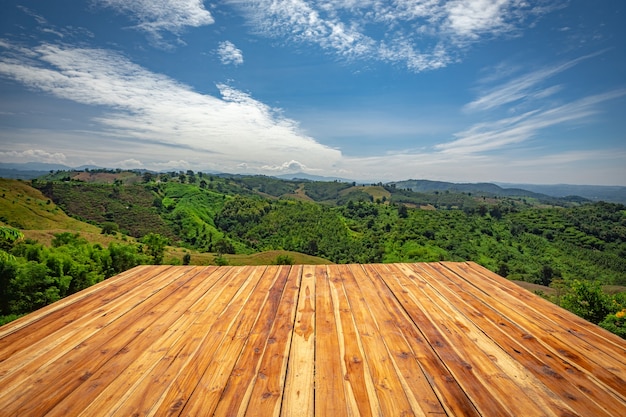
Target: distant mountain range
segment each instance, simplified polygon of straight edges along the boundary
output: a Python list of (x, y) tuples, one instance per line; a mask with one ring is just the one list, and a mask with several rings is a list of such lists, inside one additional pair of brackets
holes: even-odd
[(556, 197), (563, 197), (575, 195), (583, 197), (593, 201), (598, 201), (617, 202), (626, 204), (626, 187), (622, 186), (606, 186), (584, 185), (572, 185), (566, 184), (544, 185), (496, 183), (498, 185), (504, 187), (510, 187), (519, 188)]
[[(421, 192), (428, 193), (436, 191), (444, 191), (470, 193), (483, 193), (495, 196), (512, 196), (538, 198), (546, 196), (560, 198), (571, 197), (572, 201), (579, 197), (593, 201), (605, 201), (626, 204), (626, 187), (620, 186), (575, 185), (563, 184), (547, 185), (500, 183), (456, 183), (426, 180), (406, 180), (386, 183), (404, 189), (410, 189), (415, 192)], [(0, 177), (7, 178), (29, 180), (46, 174), (51, 171), (68, 170), (99, 169), (103, 167), (87, 165), (77, 167), (71, 167), (61, 164), (55, 164), (31, 162), (27, 163), (0, 163)], [(287, 180), (329, 181), (350, 182), (354, 181), (344, 178), (319, 176), (302, 173), (276, 175), (276, 178)], [(361, 180), (356, 183), (363, 183)]]
[(27, 163), (0, 163), (0, 177), (14, 179), (23, 179), (27, 180), (39, 177), (48, 173), (51, 171), (68, 170), (98, 169), (99, 167), (92, 165), (85, 165), (78, 167), (71, 167), (61, 164), (30, 162)]
[(415, 192), (430, 192), (439, 191), (485, 193), (496, 196), (512, 196), (538, 198), (547, 196), (575, 200), (578, 196), (591, 201), (602, 201), (626, 204), (626, 187), (620, 186), (569, 185), (547, 185), (490, 183), (454, 183), (424, 180), (407, 180), (391, 183), (400, 188), (408, 188)]

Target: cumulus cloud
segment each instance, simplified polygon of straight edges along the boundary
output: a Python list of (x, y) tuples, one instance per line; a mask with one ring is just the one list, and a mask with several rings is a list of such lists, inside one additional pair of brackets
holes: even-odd
[(261, 168), (266, 171), (283, 172), (293, 173), (298, 172), (305, 171), (307, 170), (307, 166), (295, 160), (291, 160), (279, 165), (266, 165)]
[(162, 38), (161, 32), (168, 32), (178, 35), (187, 27), (198, 27), (213, 24), (214, 20), (210, 12), (204, 8), (203, 1), (197, 0), (93, 0), (94, 4), (115, 10), (120, 13), (127, 14), (136, 24), (136, 28), (149, 34), (155, 41), (160, 42)]
[(125, 169), (142, 168), (143, 166), (142, 162), (134, 158), (132, 158), (121, 161), (115, 163), (115, 167), (117, 167)]
[[(296, 156), (305, 165), (315, 167), (328, 167), (342, 156), (340, 152), (322, 145), (300, 131), (296, 122), (283, 116), (281, 112), (228, 85), (218, 85), (221, 97), (197, 93), (187, 86), (165, 76), (151, 72), (131, 62), (119, 54), (106, 50), (75, 48), (64, 45), (42, 44), (31, 49), (13, 45), (0, 56), (0, 76), (17, 81), (32, 89), (83, 104), (109, 109), (92, 121), (99, 123), (101, 135), (126, 145), (131, 149), (145, 149), (175, 158), (183, 152), (193, 151), (197, 161), (205, 166), (215, 164), (216, 169), (231, 170), (244, 161), (251, 167), (280, 165)], [(83, 143), (76, 146), (90, 147), (95, 144)]]
[(224, 41), (219, 44), (217, 51), (219, 57), (222, 63), (226, 65), (232, 64), (236, 66), (244, 63), (242, 51), (235, 46), (232, 42), (228, 41)]
[(328, 51), (350, 59), (373, 59), (388, 62), (405, 64), (407, 68), (416, 72), (444, 67), (455, 60), (455, 56), (465, 47), (484, 38), (490, 38), (518, 32), (529, 19), (539, 17), (561, 6), (563, 2), (550, 2), (542, 0), (533, 3), (516, 0), (397, 0), (392, 2), (381, 0), (285, 0), (278, 2), (271, 0), (260, 0), (253, 2), (242, 0), (226, 0), (243, 11), (257, 33), (271, 37), (283, 39), (287, 42), (301, 42), (315, 44)]
[(511, 23), (507, 22), (507, 16), (511, 11), (512, 2), (505, 0), (459, 0), (448, 2), (445, 6), (447, 17), (446, 23), (452, 32), (461, 38), (476, 39), (483, 33), (495, 33), (512, 30)]

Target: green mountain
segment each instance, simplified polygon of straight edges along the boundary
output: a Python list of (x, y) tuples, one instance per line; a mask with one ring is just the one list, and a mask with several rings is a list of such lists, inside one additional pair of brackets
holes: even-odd
[(591, 203), (581, 199), (559, 199), (520, 190), (506, 191), (492, 184), (466, 185), (420, 181), (365, 186), (339, 181), (281, 180), (273, 177), (202, 174), (191, 171), (164, 173), (113, 171), (71, 171), (53, 173), (34, 182), (35, 186), (70, 215), (101, 226), (107, 224), (117, 230), (139, 239), (149, 233), (159, 233), (177, 245), (201, 252), (247, 255), (270, 250), (287, 250), (323, 258), (335, 263), (456, 260), (473, 260), (505, 276), (531, 282), (548, 284), (554, 279), (595, 279), (607, 284), (626, 284), (626, 213), (623, 204)]

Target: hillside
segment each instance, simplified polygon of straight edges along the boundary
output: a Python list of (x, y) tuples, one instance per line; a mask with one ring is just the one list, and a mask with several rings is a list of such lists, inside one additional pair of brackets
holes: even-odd
[(96, 226), (87, 224), (69, 216), (40, 191), (32, 187), (29, 182), (0, 178), (0, 222), (19, 229), (34, 230), (62, 229), (93, 233), (100, 233), (100, 228)]
[(569, 185), (567, 184), (543, 185), (531, 184), (511, 184), (501, 183), (500, 186), (507, 188), (520, 188), (538, 193), (540, 193), (555, 197), (578, 196), (594, 201), (602, 201), (626, 204), (626, 187), (622, 186)]
[(550, 195), (531, 191), (521, 188), (504, 188), (492, 183), (454, 183), (424, 180), (408, 180), (404, 181), (394, 182), (389, 184), (401, 189), (408, 189), (414, 192), (421, 193), (443, 192), (464, 193), (478, 195), (488, 197), (514, 197), (526, 199), (531, 199), (543, 204), (558, 205), (567, 205), (572, 202), (580, 203), (588, 200), (582, 197), (578, 197), (574, 194), (566, 194), (558, 196)]
[[(473, 260), (503, 275), (530, 282), (547, 284), (558, 278), (581, 278), (598, 280), (606, 284), (626, 284), (626, 218), (624, 206), (604, 203), (585, 204), (581, 201), (550, 199), (536, 195), (516, 196), (499, 196), (486, 190), (498, 190), (489, 185), (479, 192), (449, 190), (428, 192), (415, 192), (394, 184), (362, 185), (336, 181), (325, 182), (289, 180), (260, 176), (209, 175), (190, 171), (164, 174), (90, 171), (55, 173), (36, 181), (35, 185), (74, 216), (99, 224), (114, 222), (118, 229), (139, 239), (151, 232), (165, 235), (172, 242), (200, 252), (246, 255), (273, 250), (286, 250), (323, 258), (336, 263), (459, 260)], [(425, 188), (442, 186), (431, 182), (419, 182)]]
[[(410, 189), (415, 192), (431, 193), (436, 191), (440, 192), (479, 193), (494, 196), (522, 196), (541, 199), (550, 198), (563, 199), (575, 201), (603, 201), (626, 204), (626, 186), (616, 186), (579, 185), (563, 184), (544, 185), (532, 184), (494, 183), (455, 183), (439, 181), (421, 180), (405, 180), (407, 181), (388, 182), (385, 186), (396, 186), (403, 189)], [(23, 164), (0, 163), (0, 177), (27, 180), (45, 177), (49, 179), (60, 179), (59, 175), (89, 171), (99, 173), (118, 178), (122, 175), (134, 176), (139, 178), (146, 171), (123, 171), (119, 169), (108, 169), (91, 166), (72, 168), (63, 165), (55, 164), (27, 163)], [(247, 181), (256, 182), (257, 186), (267, 186), (270, 182), (269, 178), (276, 178), (274, 185), (279, 184), (280, 189), (287, 183), (297, 184), (304, 182), (330, 182), (353, 183), (353, 180), (341, 178), (318, 176), (302, 173), (288, 174), (271, 177), (260, 176), (263, 180), (250, 180), (257, 176), (214, 173), (210, 174), (217, 177), (244, 179)], [(286, 191), (280, 193), (275, 191), (267, 194), (276, 196), (290, 193)], [(98, 182), (97, 175), (89, 181)], [(362, 180), (355, 183), (365, 184)], [(298, 198), (296, 194), (291, 194), (294, 198)], [(261, 193), (266, 191), (257, 188)]]

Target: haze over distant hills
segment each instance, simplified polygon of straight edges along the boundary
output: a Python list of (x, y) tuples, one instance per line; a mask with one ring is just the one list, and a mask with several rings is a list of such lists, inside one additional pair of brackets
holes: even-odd
[[(571, 196), (575, 196), (594, 201), (603, 201), (626, 204), (626, 186), (612, 186), (557, 184), (550, 185), (540, 184), (519, 184), (495, 182), (491, 183), (456, 183), (440, 181), (422, 180), (412, 180), (394, 181), (388, 183), (417, 192), (424, 192), (445, 191), (471, 193), (487, 193), (500, 196), (526, 195), (530, 197), (542, 195), (561, 198)], [(64, 170), (102, 169), (102, 167), (90, 165), (85, 165), (78, 167), (71, 167), (61, 164), (29, 162), (30, 163), (0, 163), (0, 177), (7, 178), (29, 180), (46, 174), (51, 171)], [(361, 181), (336, 177), (326, 177), (299, 172), (299, 173), (277, 175), (276, 178), (287, 180), (299, 179), (311, 181), (331, 181), (369, 183)]]
[(504, 188), (519, 188), (534, 192), (548, 195), (556, 197), (562, 197), (574, 195), (581, 196), (594, 201), (602, 201), (626, 203), (626, 187), (622, 186), (608, 186), (586, 185), (556, 184), (551, 185), (533, 184), (522, 184), (494, 183)]

